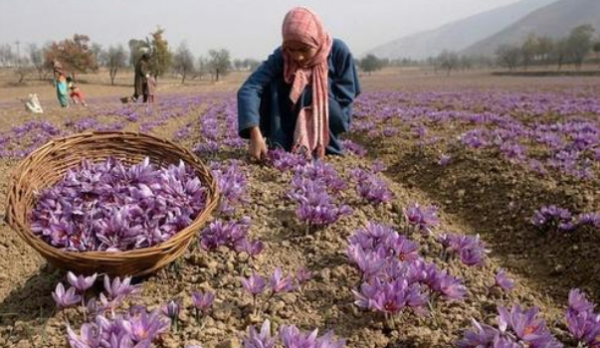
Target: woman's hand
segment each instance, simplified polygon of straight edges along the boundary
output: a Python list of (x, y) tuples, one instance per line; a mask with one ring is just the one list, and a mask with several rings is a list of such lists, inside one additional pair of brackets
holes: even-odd
[(251, 158), (255, 160), (260, 161), (267, 158), (267, 147), (264, 139), (258, 127), (253, 127), (250, 131), (250, 142), (248, 151)]

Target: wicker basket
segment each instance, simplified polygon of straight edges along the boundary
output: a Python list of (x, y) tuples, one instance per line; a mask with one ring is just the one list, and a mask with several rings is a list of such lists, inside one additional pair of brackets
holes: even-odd
[[(121, 276), (127, 275), (136, 276), (149, 274), (165, 266), (182, 255), (194, 238), (197, 232), (209, 218), (219, 201), (219, 195), (215, 179), (203, 163), (189, 151), (167, 140), (143, 134), (126, 132), (96, 132), (83, 133), (53, 140), (41, 147), (24, 159), (16, 169), (11, 179), (7, 200), (6, 221), (26, 242), (56, 267), (76, 272), (80, 274), (102, 273)], [(199, 179), (208, 189), (206, 207), (189, 226), (162, 244), (147, 248), (121, 252), (69, 252), (52, 247), (31, 232), (28, 217), (35, 204), (35, 192), (52, 186), (61, 180), (67, 170), (79, 164), (83, 158), (95, 161), (102, 161), (111, 156), (129, 164), (139, 163), (146, 157), (150, 158), (152, 163), (162, 166), (177, 164), (181, 160), (195, 169)]]

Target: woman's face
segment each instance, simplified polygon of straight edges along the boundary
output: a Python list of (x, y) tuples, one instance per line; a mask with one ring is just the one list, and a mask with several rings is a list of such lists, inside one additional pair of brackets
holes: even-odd
[(307, 65), (317, 53), (317, 49), (313, 47), (300, 42), (294, 41), (284, 42), (284, 49), (289, 53), (291, 57), (296, 63), (302, 67), (307, 67)]

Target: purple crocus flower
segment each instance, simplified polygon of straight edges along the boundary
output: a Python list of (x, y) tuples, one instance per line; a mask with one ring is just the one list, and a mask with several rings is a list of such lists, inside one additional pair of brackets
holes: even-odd
[(548, 226), (555, 226), (562, 230), (567, 230), (572, 229), (573, 225), (571, 222), (572, 216), (571, 212), (569, 210), (555, 206), (554, 204), (549, 206), (545, 206), (534, 212), (534, 216), (530, 219), (533, 225), (539, 228), (544, 228)]
[(577, 216), (576, 221), (577, 226), (582, 226), (587, 225), (592, 226), (598, 229), (600, 229), (600, 213), (585, 213)]
[(269, 286), (273, 293), (276, 293), (292, 291), (294, 289), (293, 276), (284, 276), (282, 271), (280, 267), (277, 267), (274, 272), (269, 281)]
[(281, 171), (286, 171), (297, 168), (299, 166), (303, 166), (307, 164), (305, 157), (297, 154), (287, 152), (280, 149), (270, 150), (268, 154), (270, 164), (277, 169)]
[(440, 158), (438, 162), (439, 165), (442, 166), (446, 166), (451, 162), (452, 158), (451, 156), (447, 154), (443, 154)]
[(355, 303), (357, 306), (388, 314), (397, 314), (404, 310), (404, 308), (409, 307), (417, 310), (427, 303), (427, 297), (422, 292), (420, 288), (417, 284), (409, 285), (406, 280), (398, 280), (391, 283), (386, 283), (376, 278), (372, 284), (363, 283), (359, 292), (353, 291), (356, 300)]
[(259, 275), (254, 272), (248, 279), (244, 278), (241, 279), (244, 289), (249, 293), (255, 296), (263, 292), (267, 288), (267, 283), (265, 279)]
[(478, 266), (483, 264), (486, 253), (488, 252), (485, 248), (485, 244), (480, 240), (479, 235), (472, 236), (453, 234), (445, 234), (438, 237), (437, 240), (446, 247), (446, 249), (454, 253), (458, 253), (463, 264), (470, 266)]
[(513, 330), (517, 337), (528, 345), (539, 347), (545, 347), (550, 348), (562, 346), (551, 334), (547, 328), (545, 322), (536, 317), (539, 311), (537, 307), (533, 307), (527, 310), (523, 310), (519, 305), (514, 305), (510, 312), (504, 307), (498, 307), (499, 316), (498, 317), (498, 324), (501, 332), (506, 332), (509, 328)]
[(595, 348), (600, 347), (600, 314), (596, 314), (589, 312), (584, 312), (578, 313), (568, 310), (566, 314), (567, 327), (571, 335), (580, 342), (591, 348)]
[[(142, 342), (146, 341), (151, 342), (155, 340), (160, 334), (167, 332), (171, 323), (169, 319), (164, 316), (157, 310), (150, 312), (144, 309), (137, 314), (129, 317), (126, 322), (125, 329), (134, 342)], [(176, 321), (178, 313), (172, 312), (171, 314), (177, 314), (171, 318)], [(171, 305), (172, 300), (167, 306)], [(175, 309), (169, 309), (172, 311)]]
[(465, 330), (464, 334), (462, 339), (457, 342), (457, 346), (461, 348), (473, 348), (490, 347), (490, 343), (493, 342), (494, 338), (498, 336), (499, 331), (491, 326), (485, 324), (481, 324), (474, 319), (472, 319), (473, 329), (469, 330)]
[(240, 253), (243, 252), (247, 254), (249, 258), (255, 258), (263, 251), (264, 247), (263, 242), (259, 241), (250, 241), (246, 238), (243, 239), (235, 243), (235, 250)]
[(67, 308), (81, 302), (82, 297), (76, 293), (76, 289), (73, 287), (69, 288), (66, 292), (62, 283), (58, 283), (55, 290), (52, 294), (53, 299), (59, 308)]
[(366, 180), (360, 181), (358, 182), (356, 190), (361, 197), (367, 201), (373, 204), (382, 204), (391, 202), (394, 197), (393, 193), (389, 188), (386, 182), (375, 174), (370, 174)]
[(181, 301), (178, 299), (173, 299), (164, 304), (162, 308), (162, 313), (169, 318), (174, 321), (177, 321), (181, 308)]
[(238, 251), (248, 251), (243, 248), (250, 248), (250, 253), (255, 253), (259, 252), (262, 243), (255, 242), (245, 245), (249, 241), (245, 240), (251, 225), (251, 219), (245, 216), (237, 221), (231, 221), (225, 222), (221, 220), (214, 221), (201, 232), (201, 237), (200, 244), (204, 250), (214, 250), (223, 245)]
[(516, 348), (525, 347), (548, 348), (560, 348), (564, 346), (552, 336), (544, 321), (537, 318), (538, 309), (534, 307), (528, 310), (523, 310), (516, 304), (510, 312), (502, 306), (498, 308), (499, 315), (497, 319), (498, 324), (498, 328), (492, 327), (472, 320), (474, 329), (465, 331), (463, 339), (457, 341), (457, 346), (461, 348), (480, 348), (484, 347), (501, 348)]
[(499, 269), (495, 277), (495, 285), (499, 287), (503, 290), (508, 292), (513, 290), (514, 286), (515, 286), (513, 281), (507, 277), (506, 273), (504, 269)]
[(312, 278), (312, 274), (310, 271), (303, 267), (302, 267), (298, 269), (296, 273), (296, 279), (300, 285), (308, 281)]
[(96, 280), (97, 276), (97, 274), (88, 277), (82, 276), (76, 276), (72, 272), (68, 272), (67, 277), (68, 282), (76, 289), (81, 293), (85, 292), (87, 290), (92, 287)]
[(423, 208), (418, 204), (412, 203), (403, 211), (409, 225), (416, 226), (420, 228), (423, 233), (429, 233), (431, 228), (439, 225), (439, 219), (437, 216), (437, 207), (431, 206)]
[(343, 348), (345, 345), (345, 340), (341, 340), (337, 341), (334, 340), (334, 334), (331, 330), (321, 337), (317, 338), (315, 346), (315, 348)]
[(568, 296), (568, 311), (576, 314), (585, 313), (593, 313), (596, 305), (589, 301), (585, 293), (579, 289), (571, 289)]
[(74, 331), (67, 322), (67, 338), (71, 347), (72, 348), (100, 348), (102, 340), (102, 329), (95, 324), (86, 323), (81, 326), (79, 335)]
[(369, 252), (365, 252), (360, 245), (350, 245), (347, 252), (349, 257), (351, 261), (355, 263), (362, 272), (364, 279), (369, 279), (374, 276), (385, 266), (386, 260), (378, 254)]
[(260, 333), (257, 332), (254, 326), (251, 326), (249, 330), (249, 335), (243, 339), (243, 348), (273, 348), (277, 340), (271, 336), (271, 325), (269, 320), (265, 320), (261, 328)]
[(285, 348), (302, 348), (306, 347), (323, 348), (342, 348), (346, 345), (344, 340), (336, 341), (333, 338), (333, 333), (331, 330), (321, 337), (318, 337), (318, 329), (308, 333), (303, 333), (294, 326), (283, 326), (280, 330), (279, 336)]
[(285, 348), (315, 347), (318, 331), (319, 330), (315, 330), (309, 333), (303, 334), (299, 329), (292, 325), (293, 326), (281, 326), (279, 336)]
[(204, 313), (208, 312), (213, 305), (215, 298), (215, 294), (211, 292), (204, 293), (195, 291), (192, 294), (192, 301), (196, 309)]
[(137, 286), (131, 285), (132, 277), (126, 277), (122, 280), (118, 277), (116, 277), (111, 281), (107, 274), (104, 278), (104, 288), (109, 298), (113, 299), (122, 298), (135, 294), (139, 291)]
[(461, 280), (449, 274), (444, 271), (440, 271), (436, 270), (435, 272), (431, 273), (427, 282), (427, 283), (431, 288), (433, 290), (444, 296), (447, 300), (462, 300), (466, 296), (467, 292), (466, 287), (462, 284)]

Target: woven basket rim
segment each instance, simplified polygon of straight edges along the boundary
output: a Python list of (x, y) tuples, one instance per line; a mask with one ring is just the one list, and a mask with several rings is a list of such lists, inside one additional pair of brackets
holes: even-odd
[[(85, 132), (54, 138), (32, 152), (21, 161), (10, 176), (4, 219), (7, 223), (23, 240), (44, 257), (48, 259), (47, 254), (64, 255), (68, 259), (76, 259), (83, 262), (104, 261), (116, 261), (128, 259), (141, 259), (166, 252), (179, 246), (183, 243), (190, 244), (194, 238), (195, 232), (205, 224), (218, 204), (220, 195), (216, 180), (206, 165), (189, 150), (169, 140), (145, 133), (121, 131), (120, 132), (101, 131), (97, 132)], [(134, 141), (144, 138), (180, 151), (184, 156), (178, 156), (187, 165), (191, 165), (204, 186), (209, 189), (206, 195), (205, 207), (194, 219), (191, 224), (182, 229), (165, 241), (159, 244), (145, 248), (114, 252), (104, 251), (85, 251), (81, 252), (69, 251), (50, 245), (34, 234), (31, 230), (28, 213), (25, 217), (25, 221), (21, 221), (14, 210), (16, 202), (19, 196), (17, 189), (23, 177), (31, 167), (31, 163), (38, 157), (43, 155), (50, 156), (66, 149), (55, 149), (59, 145), (73, 141), (75, 146), (80, 141), (84, 143), (92, 143), (100, 139), (119, 139), (123, 141)], [(61, 174), (56, 182), (60, 181), (65, 174)], [(144, 152), (132, 153), (142, 156)], [(36, 204), (34, 203), (27, 207), (31, 209)], [(95, 158), (84, 158), (94, 162)], [(70, 164), (69, 168), (75, 166)]]

